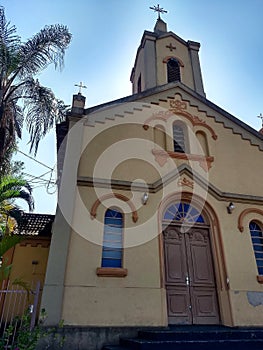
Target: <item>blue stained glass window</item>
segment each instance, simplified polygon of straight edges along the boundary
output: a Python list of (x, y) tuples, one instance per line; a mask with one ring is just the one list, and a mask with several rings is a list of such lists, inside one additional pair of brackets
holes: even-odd
[(102, 256), (102, 260), (101, 267), (122, 267), (123, 243), (123, 215), (119, 211), (112, 209), (108, 209), (105, 214), (104, 221), (104, 230), (103, 243)]
[(173, 124), (173, 134), (174, 152), (186, 153), (185, 152), (185, 137), (183, 127), (177, 124)]
[(205, 223), (205, 221), (199, 210), (194, 207), (188, 203), (180, 202), (182, 203), (178, 203), (170, 205), (166, 210), (163, 217), (164, 220), (172, 221), (176, 222), (180, 222), (184, 221), (184, 223)]
[(249, 225), (250, 233), (253, 246), (254, 253), (258, 270), (259, 275), (263, 275), (263, 236), (261, 227), (254, 221), (251, 221)]

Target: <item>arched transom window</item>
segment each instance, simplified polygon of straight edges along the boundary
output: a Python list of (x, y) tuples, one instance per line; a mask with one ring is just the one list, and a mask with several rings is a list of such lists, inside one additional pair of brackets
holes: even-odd
[(101, 267), (122, 267), (123, 245), (123, 217), (122, 213), (117, 210), (113, 209), (108, 209), (105, 214), (104, 221), (104, 230), (103, 243), (102, 256), (102, 260)]
[(263, 275), (263, 239), (262, 230), (260, 226), (255, 221), (251, 221), (249, 225), (250, 233), (254, 251), (255, 257), (259, 275)]
[(170, 205), (166, 210), (163, 217), (163, 220), (168, 221), (179, 222), (177, 223), (184, 221), (184, 223), (205, 223), (204, 217), (202, 215), (199, 210), (190, 204), (188, 203), (177, 203)]

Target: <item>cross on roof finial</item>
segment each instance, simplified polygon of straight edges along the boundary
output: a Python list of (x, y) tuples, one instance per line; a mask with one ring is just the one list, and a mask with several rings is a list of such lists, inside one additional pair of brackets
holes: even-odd
[(261, 112), (259, 116), (256, 116), (261, 119), (262, 123), (262, 128), (263, 126), (263, 116)]
[(84, 88), (88, 88), (84, 85), (83, 84), (81, 81), (79, 84), (77, 84), (73, 85), (79, 87), (79, 94), (81, 94), (81, 89)]
[(162, 8), (161, 9), (158, 3), (157, 6), (150, 7), (150, 10), (151, 8), (154, 12), (158, 12), (158, 19), (162, 18), (160, 16), (161, 13), (167, 13), (167, 11)]

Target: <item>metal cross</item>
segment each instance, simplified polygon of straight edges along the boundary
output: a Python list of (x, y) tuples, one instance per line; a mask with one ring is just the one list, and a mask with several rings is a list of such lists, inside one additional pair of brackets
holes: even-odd
[(156, 6), (150, 7), (150, 10), (151, 8), (154, 12), (158, 12), (158, 19), (160, 19), (160, 13), (164, 14), (162, 13), (167, 13), (167, 11), (162, 8), (160, 8), (159, 4)]
[(170, 51), (174, 51), (172, 50), (177, 48), (171, 44), (173, 43), (168, 44), (170, 45), (165, 45), (167, 46), (165, 47), (170, 49)]
[(87, 88), (85, 85), (84, 86), (82, 82), (81, 82), (78, 84), (73, 85), (79, 87), (79, 92), (81, 95), (81, 89), (83, 88)]
[(261, 112), (259, 116), (256, 116), (261, 119), (262, 123), (262, 128), (263, 126), (263, 116)]

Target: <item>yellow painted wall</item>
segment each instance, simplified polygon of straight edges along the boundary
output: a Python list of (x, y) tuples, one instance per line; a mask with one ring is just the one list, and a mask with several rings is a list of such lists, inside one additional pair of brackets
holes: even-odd
[[(215, 220), (211, 220), (211, 236), (221, 316), (221, 323), (229, 325), (263, 325), (262, 305), (256, 305), (257, 293), (262, 299), (263, 285), (257, 282), (257, 270), (248, 228), (249, 221), (256, 218), (262, 222), (261, 214), (250, 214), (244, 219), (245, 228), (242, 234), (238, 228), (238, 219), (243, 210), (253, 207), (263, 210), (263, 203), (254, 204), (253, 198), (234, 201), (236, 208), (231, 215), (227, 213), (228, 200), (216, 196), (198, 182), (196, 178), (176, 174), (176, 169), (187, 163), (207, 185), (222, 193), (238, 195), (262, 196), (261, 187), (263, 175), (261, 151), (221, 122), (215, 122), (215, 118), (224, 119), (217, 111), (207, 110), (205, 105), (200, 106), (201, 113), (196, 106), (197, 102), (192, 98), (184, 99), (186, 107), (185, 111), (195, 120), (203, 121), (218, 135), (216, 140), (212, 138), (211, 130), (204, 125), (193, 125), (189, 119), (178, 113), (164, 120), (151, 120), (148, 131), (143, 128), (144, 122), (159, 111), (164, 113), (171, 108), (169, 96), (175, 95), (175, 99), (180, 100), (179, 89), (165, 92), (166, 102), (162, 93), (159, 107), (152, 105), (135, 109), (140, 104), (157, 100), (156, 96), (145, 98), (139, 103), (123, 107), (123, 117), (116, 117), (117, 107), (110, 108), (106, 111), (96, 112), (86, 118), (101, 120), (94, 126), (83, 125), (83, 144), (78, 171), (78, 175), (85, 183), (85, 179), (93, 177), (102, 181), (98, 187), (79, 185), (76, 189), (76, 198), (70, 246), (68, 256), (62, 317), (68, 325), (124, 325), (159, 326), (167, 324), (165, 292), (162, 285), (162, 270), (158, 235), (160, 230), (158, 212), (160, 204), (164, 199), (173, 194), (184, 191), (191, 192), (204, 199), (206, 206), (212, 208), (219, 221), (219, 227), (215, 228)], [(209, 171), (205, 171), (198, 161), (171, 159), (161, 166), (157, 162), (152, 152), (154, 139), (153, 126), (162, 124), (167, 133), (167, 147), (172, 151), (172, 123), (179, 119), (184, 122), (188, 128), (190, 153), (204, 155), (193, 137), (198, 130), (206, 136), (209, 155), (215, 158)], [(108, 207), (120, 208), (125, 214), (124, 244), (127, 248), (124, 252), (123, 265), (128, 271), (127, 277), (98, 277), (95, 269), (100, 268), (104, 213)], [(164, 188), (159, 187), (156, 193), (150, 193), (147, 205), (142, 205), (141, 198), (144, 191), (124, 189), (128, 182), (155, 184), (161, 179), (166, 180)], [(129, 204), (116, 198), (109, 198), (99, 205), (96, 214), (96, 218), (92, 218), (90, 214), (92, 207), (96, 200), (109, 193), (118, 193), (130, 198), (138, 213), (138, 221), (134, 222)], [(109, 180), (114, 180), (115, 184), (125, 186), (117, 189), (109, 187)], [(184, 176), (194, 187), (180, 183)], [(114, 119), (101, 122), (105, 115)], [(228, 121), (229, 125), (239, 130), (237, 125)], [(167, 180), (167, 176), (173, 172), (174, 176)], [(125, 113), (127, 107), (130, 112)]]
[[(42, 286), (44, 281), (46, 268), (48, 257), (49, 249), (49, 243), (45, 243), (48, 247), (42, 247), (41, 241), (37, 244), (35, 240), (33, 242), (27, 241), (23, 244), (17, 244), (14, 251), (13, 259), (12, 263), (12, 267), (9, 279), (13, 281), (14, 279), (19, 278), (29, 283), (34, 282), (40, 281)], [(36, 244), (36, 246), (32, 246), (31, 243)]]
[(1, 297), (0, 309), (3, 314), (4, 319), (8, 319), (17, 315), (21, 315), (27, 306), (33, 304), (34, 300), (32, 293), (26, 294), (24, 287), (28, 288), (28, 290), (35, 290), (38, 281), (40, 284), (40, 291), (38, 307), (39, 308), (45, 276), (47, 262), (48, 258), (50, 238), (44, 238), (40, 239), (36, 238), (30, 239), (30, 238), (19, 243), (5, 254), (4, 258), (8, 257), (8, 264), (12, 264), (11, 272), (8, 279), (5, 284), (5, 288), (12, 290), (18, 290), (20, 289), (24, 292), (17, 295), (9, 294), (2, 298)]

